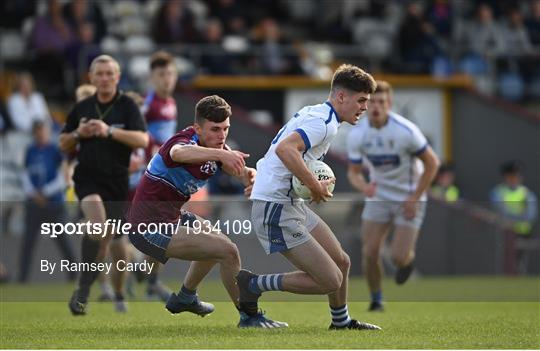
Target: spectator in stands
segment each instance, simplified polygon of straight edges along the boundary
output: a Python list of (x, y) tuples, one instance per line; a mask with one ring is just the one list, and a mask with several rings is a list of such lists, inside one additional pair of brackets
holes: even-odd
[(468, 24), (462, 33), (458, 35), (460, 41), (467, 53), (482, 56), (486, 55), (497, 56), (503, 53), (505, 49), (504, 44), (504, 33), (502, 29), (493, 17), (493, 13), (491, 7), (486, 4), (481, 4), (477, 7), (475, 19)]
[[(3, 100), (0, 97), (0, 147), (2, 152), (6, 152), (9, 146), (9, 142), (6, 137), (7, 133), (13, 129), (13, 125), (5, 104)], [(12, 217), (14, 206), (6, 206), (2, 205), (0, 209), (0, 233), (8, 233), (9, 229), (9, 223)], [(0, 164), (0, 171), (2, 175), (0, 182), (0, 187), (3, 189), (10, 185), (8, 181), (6, 172), (10, 168), (4, 154), (2, 154), (2, 161)], [(8, 280), (8, 271), (0, 260), (0, 283), (4, 282)], [(3, 192), (0, 201), (4, 201), (9, 202), (10, 199)]]
[[(36, 121), (33, 126), (34, 143), (26, 150), (25, 167), (22, 177), (24, 191), (27, 197), (26, 212), (26, 230), (19, 255), (20, 265), (20, 273), (17, 280), (22, 283), (27, 281), (32, 261), (33, 252), (39, 236), (41, 224), (45, 222), (54, 223), (63, 223), (65, 219), (64, 194), (65, 182), (63, 173), (59, 171), (63, 158), (61, 152), (55, 143), (51, 143), (49, 126), (42, 121)], [(60, 248), (63, 258), (72, 262), (74, 258), (73, 251), (65, 234), (53, 239)], [(68, 272), (68, 280), (75, 280), (76, 272)]]
[(437, 176), (433, 185), (430, 190), (430, 195), (435, 198), (443, 201), (450, 202), (456, 202), (460, 197), (459, 190), (454, 183), (455, 179), (455, 175), (454, 170), (452, 164), (447, 163), (440, 166)]
[(21, 29), (21, 25), (27, 18), (35, 16), (37, 4), (37, 1), (31, 0), (9, 0), (3, 1), (0, 5), (0, 18), (2, 19), (1, 26), (3, 28), (7, 28), (19, 30)]
[(232, 60), (228, 53), (224, 50), (222, 45), (223, 35), (223, 26), (219, 19), (209, 19), (206, 24), (203, 39), (204, 44), (213, 45), (217, 47), (211, 51), (213, 52), (203, 54), (201, 57), (201, 63), (202, 69), (208, 74), (219, 75), (232, 74)]
[(532, 234), (532, 229), (538, 214), (537, 202), (537, 198), (533, 191), (523, 185), (522, 171), (522, 167), (520, 163), (516, 161), (508, 161), (501, 165), (501, 174), (503, 178), (503, 182), (495, 187), (490, 194), (490, 199), (493, 207), (498, 213), (511, 222), (510, 231), (517, 236), (516, 249), (517, 272), (526, 274), (530, 252), (529, 245)]
[(94, 25), (90, 22), (82, 22), (77, 26), (76, 31), (77, 36), (66, 51), (66, 56), (74, 71), (78, 77), (78, 81), (84, 81), (87, 73), (87, 68), (93, 60), (102, 53), (99, 46), (93, 44), (95, 40), (95, 34)]
[(540, 48), (540, 0), (533, 0), (530, 4), (530, 8), (529, 15), (525, 21), (525, 25), (528, 33), (529, 39), (531, 42), (537, 49)]
[(523, 19), (522, 15), (518, 8), (511, 8), (508, 14), (507, 20), (504, 25), (504, 36), (506, 52), (506, 56), (523, 56), (532, 52), (532, 47)]
[(285, 47), (291, 43), (283, 36), (275, 19), (267, 17), (261, 20), (255, 28), (253, 38), (253, 44), (261, 46), (262, 54), (258, 57), (260, 62), (259, 73), (272, 75), (289, 74), (303, 74), (302, 70), (300, 66), (297, 52), (287, 52)]
[(13, 128), (13, 124), (10, 116), (6, 106), (3, 100), (1, 98), (0, 100), (0, 136), (2, 136), (7, 132)]
[(39, 82), (43, 81), (44, 86), (49, 87), (48, 92), (52, 94), (63, 92), (64, 72), (64, 55), (67, 48), (72, 42), (74, 37), (69, 27), (63, 18), (60, 4), (58, 0), (47, 0), (47, 13), (43, 16), (36, 18), (30, 37), (29, 47), (33, 52), (35, 58), (33, 61), (35, 74)]
[(92, 43), (99, 44), (106, 35), (107, 33), (107, 26), (102, 12), (97, 2), (94, 2), (86, 0), (74, 0), (63, 6), (63, 15), (66, 21), (74, 33), (80, 33), (82, 26), (87, 26), (91, 23), (94, 33)]
[(32, 127), (35, 121), (49, 121), (50, 117), (48, 107), (42, 94), (34, 90), (34, 81), (32, 75), (28, 72), (23, 72), (18, 75), (17, 84), (17, 91), (8, 98), (8, 110), (12, 120), (15, 129), (25, 133), (30, 136), (32, 131)]
[(216, 18), (224, 25), (223, 32), (227, 35), (245, 35), (247, 31), (247, 26), (245, 12), (246, 12), (242, 4), (235, 0), (212, 0), (209, 2), (210, 18)]
[(412, 73), (428, 73), (435, 58), (443, 54), (442, 48), (434, 32), (433, 28), (429, 22), (425, 20), (421, 9), (418, 3), (412, 2), (407, 7), (407, 14), (399, 28), (398, 35), (399, 54), (402, 60), (402, 70)]
[(154, 19), (151, 32), (153, 40), (157, 43), (162, 44), (189, 43), (196, 42), (199, 38), (195, 25), (194, 15), (183, 0), (173, 0), (169, 1), (163, 2), (157, 13), (157, 15)]
[(437, 34), (442, 38), (448, 41), (450, 40), (452, 33), (452, 23), (453, 11), (451, 2), (448, 0), (435, 0), (429, 7), (426, 12), (426, 16), (429, 22), (434, 28)]

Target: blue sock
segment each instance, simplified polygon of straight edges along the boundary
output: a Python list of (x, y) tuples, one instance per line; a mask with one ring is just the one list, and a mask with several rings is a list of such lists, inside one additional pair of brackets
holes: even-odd
[(382, 303), (382, 291), (378, 290), (380, 291), (372, 292), (371, 295), (371, 301), (373, 302)]
[(351, 320), (351, 319), (348, 313), (348, 308), (346, 304), (342, 306), (335, 308), (330, 307), (331, 311), (332, 320), (332, 324), (339, 327), (343, 327), (349, 324)]
[(265, 275), (260, 275), (256, 277), (251, 278), (249, 285), (249, 289), (254, 293), (259, 294), (265, 291), (283, 291), (282, 282), (283, 274), (269, 274)]
[(197, 298), (196, 291), (187, 289), (183, 284), (178, 294), (181, 303), (188, 304), (189, 304), (193, 303), (196, 299)]

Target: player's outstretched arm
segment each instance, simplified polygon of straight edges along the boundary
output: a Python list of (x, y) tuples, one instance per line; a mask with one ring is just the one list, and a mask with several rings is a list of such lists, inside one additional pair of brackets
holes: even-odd
[(170, 155), (173, 161), (180, 163), (191, 164), (203, 163), (209, 161), (218, 161), (222, 163), (224, 171), (232, 175), (237, 176), (242, 175), (245, 167), (245, 158), (249, 157), (249, 154), (245, 154), (239, 151), (203, 147), (198, 145), (183, 145), (177, 144), (172, 147), (170, 151)]
[(333, 196), (327, 189), (327, 182), (319, 182), (311, 173), (304, 162), (301, 155), (305, 148), (305, 143), (299, 133), (293, 132), (280, 142), (276, 148), (276, 154), (287, 168), (310, 189), (312, 196), (312, 201), (317, 203), (321, 201), (326, 201)]
[(238, 176), (236, 176), (242, 183), (245, 186), (244, 193), (245, 196), (248, 197), (252, 194), (251, 193), (255, 179), (257, 173), (256, 169), (248, 167), (244, 167), (243, 173)]

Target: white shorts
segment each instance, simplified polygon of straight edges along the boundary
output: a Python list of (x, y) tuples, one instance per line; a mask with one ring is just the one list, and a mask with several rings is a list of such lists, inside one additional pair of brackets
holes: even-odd
[(321, 219), (303, 202), (298, 202), (294, 204), (288, 203), (276, 203), (259, 200), (252, 200), (252, 224), (258, 238), (267, 254), (284, 251), (304, 243), (310, 240), (311, 236), (310, 232), (314, 229)]
[(425, 214), (427, 201), (418, 201), (418, 205), (416, 215), (413, 219), (409, 220), (405, 219), (403, 215), (403, 202), (393, 201), (372, 200), (364, 202), (365, 204), (361, 219), (379, 223), (392, 223), (396, 226), (409, 226), (420, 230)]

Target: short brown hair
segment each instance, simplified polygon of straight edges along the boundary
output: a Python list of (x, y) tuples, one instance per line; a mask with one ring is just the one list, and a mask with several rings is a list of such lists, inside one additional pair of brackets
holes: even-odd
[(332, 92), (337, 87), (339, 87), (356, 92), (362, 92), (371, 94), (375, 91), (376, 83), (371, 75), (360, 68), (356, 66), (348, 64), (343, 64), (337, 68), (333, 76), (331, 86)]
[(378, 80), (376, 81), (377, 87), (376, 85), (375, 93), (387, 93), (391, 97), (393, 92), (392, 87), (387, 81)]
[(211, 122), (219, 123), (224, 121), (232, 115), (231, 108), (229, 104), (222, 98), (216, 95), (211, 95), (203, 98), (196, 104), (195, 109), (195, 123), (202, 124), (206, 120), (213, 121)]
[(174, 57), (170, 54), (168, 52), (162, 51), (158, 51), (151, 56), (150, 61), (150, 69), (151, 71), (157, 68), (166, 67), (171, 64), (174, 64)]

